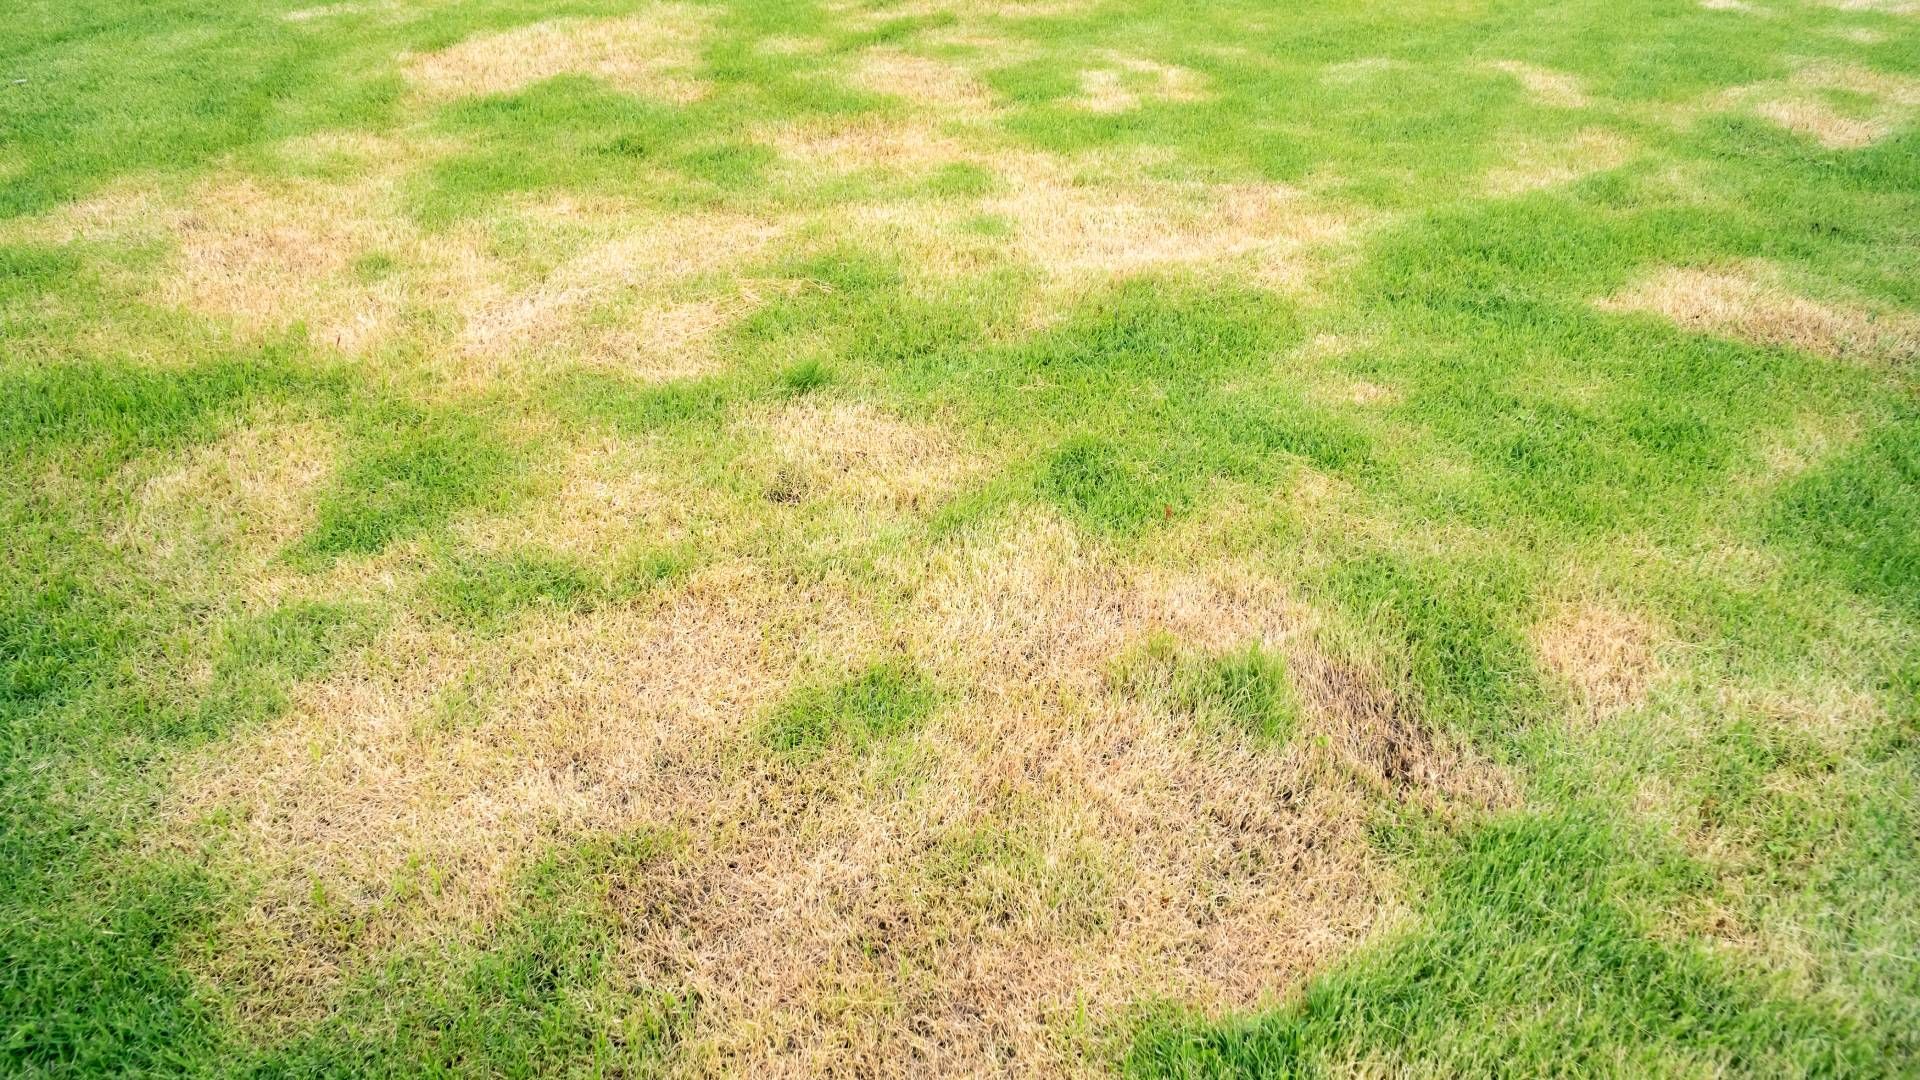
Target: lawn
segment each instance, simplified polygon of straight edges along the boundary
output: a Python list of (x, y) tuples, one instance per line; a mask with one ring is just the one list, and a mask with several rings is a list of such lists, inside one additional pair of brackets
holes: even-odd
[(1910, 1076), (1920, 1072), (1920, 6), (1910, 0), (131, 0), (10, 0), (0, 22), (0, 1074), (36, 1076), (1502, 1075)]

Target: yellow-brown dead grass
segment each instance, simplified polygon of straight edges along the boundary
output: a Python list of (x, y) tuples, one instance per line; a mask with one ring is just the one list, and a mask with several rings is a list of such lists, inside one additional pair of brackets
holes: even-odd
[(1645, 312), (1660, 315), (1691, 331), (1728, 337), (1760, 345), (1789, 347), (1834, 358), (1910, 363), (1920, 354), (1920, 320), (1901, 312), (1883, 312), (1857, 305), (1818, 302), (1790, 291), (1775, 268), (1757, 262), (1710, 268), (1669, 268), (1655, 272), (1622, 292), (1599, 302), (1603, 310)]
[(909, 422), (866, 403), (801, 401), (747, 422), (757, 442), (765, 445), (798, 494), (830, 496), (863, 505), (902, 509), (922, 508), (954, 492), (984, 464), (960, 448), (955, 439), (933, 427)]
[[(409, 169), (436, 149), (432, 144), (361, 136), (329, 136), (296, 140), (281, 149), (288, 161), (324, 165), (323, 176), (262, 177), (226, 170), (179, 191), (151, 182), (136, 183), (58, 210), (30, 227), (53, 243), (158, 241), (171, 249), (160, 269), (139, 284), (155, 303), (184, 307), (227, 324), (244, 336), (274, 335), (302, 326), (310, 340), (347, 353), (363, 352), (408, 329), (417, 314), (452, 309), (488, 288), (499, 270), (478, 229), (464, 227), (430, 235), (417, 228), (403, 209), (402, 183)], [(370, 272), (363, 259), (383, 259), (388, 269)]]
[[(1401, 798), (1464, 814), (1512, 802), (1501, 774), (1432, 732), (1371, 673), (1313, 651), (1314, 616), (1275, 582), (1234, 566), (1155, 569), (1126, 565), (1055, 517), (1027, 512), (927, 552), (894, 552), (879, 569), (886, 586), (796, 577), (749, 560), (710, 568), (656, 603), (534, 619), (502, 638), (480, 639), (407, 619), (335, 674), (296, 691), (292, 715), (181, 770), (174, 819), (186, 827), (217, 806), (234, 818), (241, 848), (266, 885), (211, 971), (261, 1023), (322, 1009), (327, 987), (396, 941), (485, 927), (506, 914), (507, 881), (547, 844), (634, 827), (669, 829), (685, 844), (614, 891), (619, 974), (637, 984), (681, 988), (701, 1003), (685, 1061), (691, 1071), (719, 1075), (1073, 1072), (1092, 1059), (1064, 1033), (1118, 1021), (1141, 1002), (1174, 997), (1210, 1010), (1259, 1006), (1399, 916), (1393, 881), (1365, 836), (1370, 805)], [(944, 690), (939, 712), (891, 751), (784, 766), (757, 749), (756, 719), (797, 681), (828, 677), (881, 655), (915, 657)], [(1279, 748), (1201, 729), (1159, 698), (1114, 683), (1114, 661), (1156, 633), (1207, 653), (1259, 644), (1286, 658), (1307, 713), (1299, 739)], [(362, 927), (356, 946), (323, 932), (343, 916)], [(395, 881), (428, 879), (433, 889), (395, 890)]]
[(1230, 266), (1266, 286), (1298, 289), (1306, 284), (1318, 255), (1355, 234), (1355, 218), (1298, 189), (1280, 184), (1188, 184), (1143, 180), (1085, 183), (1060, 161), (1038, 158), (1011, 162), (1009, 190), (983, 200), (980, 208), (1014, 222), (1012, 250), (1051, 276), (1069, 278), (1122, 276), (1160, 267)]
[(1100, 65), (1080, 71), (1081, 94), (1074, 104), (1090, 112), (1109, 114), (1131, 111), (1151, 102), (1188, 102), (1202, 100), (1206, 95), (1206, 81), (1201, 74), (1190, 69), (1120, 52), (1108, 52), (1102, 55)]
[(1582, 82), (1577, 76), (1518, 60), (1503, 60), (1488, 63), (1485, 67), (1511, 77), (1538, 103), (1557, 108), (1584, 108), (1592, 104)]
[(442, 50), (404, 58), (408, 77), (423, 93), (439, 98), (507, 93), (565, 73), (595, 76), (626, 92), (673, 102), (690, 102), (704, 95), (707, 86), (697, 75), (698, 49), (706, 34), (711, 17), (709, 9), (688, 4), (654, 4), (633, 15), (615, 18), (563, 18), (473, 37)]
[(812, 169), (827, 168), (843, 173), (877, 169), (913, 174), (926, 173), (948, 165), (974, 160), (980, 156), (965, 140), (928, 121), (860, 116), (845, 120), (816, 123), (781, 124), (763, 131), (763, 138), (783, 154)]
[(1516, 195), (1572, 183), (1589, 175), (1621, 166), (1632, 158), (1635, 148), (1631, 141), (1615, 133), (1600, 129), (1587, 129), (1566, 140), (1542, 145), (1528, 145), (1519, 149), (1511, 162), (1491, 171), (1485, 181), (1489, 192), (1498, 195)]
[(328, 426), (307, 420), (278, 420), (268, 415), (208, 444), (186, 452), (176, 464), (142, 484), (118, 533), (118, 542), (131, 552), (151, 580), (170, 583), (195, 595), (214, 589), (245, 595), (254, 590), (282, 552), (308, 529), (315, 515), (318, 493), (335, 466), (338, 450), (336, 435)]
[(1656, 652), (1658, 634), (1645, 619), (1594, 602), (1565, 603), (1534, 627), (1533, 644), (1541, 663), (1570, 693), (1581, 715), (1589, 721), (1603, 720), (1643, 704), (1650, 686), (1659, 675)]
[(611, 569), (619, 559), (639, 549), (658, 550), (683, 542), (692, 529), (718, 512), (717, 499), (698, 504), (657, 456), (656, 448), (611, 437), (592, 437), (569, 447), (557, 447), (546, 457), (554, 462), (547, 488), (521, 501), (510, 513), (461, 523), (461, 537), (478, 549), (503, 554), (529, 549), (548, 550), (590, 566)]
[[(696, 299), (676, 298), (676, 286), (688, 280), (727, 271), (751, 260), (789, 227), (779, 219), (724, 212), (665, 215), (618, 215), (585, 219), (586, 234), (568, 238), (568, 246), (582, 248), (533, 282), (520, 287), (477, 290), (465, 299), (463, 325), (457, 351), (474, 374), (527, 373), (528, 367), (588, 364), (659, 380), (705, 372), (711, 360), (706, 347), (713, 335), (753, 305), (751, 294), (737, 289)], [(582, 228), (577, 219), (568, 228)]]
[[(1737, 88), (1718, 97), (1720, 107), (1749, 107), (1759, 116), (1832, 149), (1858, 149), (1882, 141), (1912, 121), (1916, 107), (1920, 107), (1920, 79), (1883, 72), (1857, 64), (1823, 61), (1805, 64), (1788, 79)], [(1828, 95), (1833, 92), (1864, 97), (1871, 103), (1867, 108), (1840, 107)]]
[(889, 47), (869, 49), (859, 56), (851, 76), (854, 85), (868, 91), (902, 99), (918, 107), (936, 111), (941, 117), (956, 119), (977, 119), (991, 114), (995, 107), (994, 95), (984, 82), (965, 67), (950, 61), (920, 55)]

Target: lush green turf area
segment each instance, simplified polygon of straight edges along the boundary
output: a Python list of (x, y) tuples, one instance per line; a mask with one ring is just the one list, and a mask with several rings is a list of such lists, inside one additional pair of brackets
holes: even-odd
[[(0, 24), (0, 1063), (7, 1074), (505, 1075), (1020, 1069), (1165, 1075), (1440, 1074), (1912, 1075), (1920, 1061), (1920, 22), (1904, 2), (1617, 0), (823, 2), (14, 0)], [(1184, 877), (1152, 915), (1129, 889), (1187, 858), (1181, 821), (1114, 825), (1137, 750), (1167, 731), (1191, 768), (1278, 776), (1304, 816), (1321, 784), (1352, 811), (1286, 873), (1254, 833), (1216, 875), (1221, 919), (1335, 858), (1388, 885), (1338, 902), (1357, 928), (1256, 991), (1206, 973), (1260, 969), (1272, 922), (1213, 967), (1138, 941), (1197, 930)], [(1286, 594), (1289, 632), (1221, 644), (1192, 628), (1239, 618), (1225, 606), (1135, 633), (1125, 583), (1228, 568)], [(794, 973), (743, 945), (761, 925), (853, 923), (872, 892), (881, 911)], [(1469, 762), (1501, 797), (1462, 798), (1423, 757)], [(1000, 984), (956, 956), (1039, 957)], [(1079, 554), (1003, 539), (1040, 520)], [(352, 838), (395, 839), (405, 858), (361, 862)], [(679, 783), (716, 796), (711, 814), (669, 804)], [(1131, 948), (1127, 977), (1075, 979)], [(857, 863), (864, 885), (805, 891)]]

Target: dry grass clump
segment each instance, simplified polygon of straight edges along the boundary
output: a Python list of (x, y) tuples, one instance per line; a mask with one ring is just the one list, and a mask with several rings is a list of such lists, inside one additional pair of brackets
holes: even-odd
[[(524, 287), (480, 289), (463, 301), (464, 323), (457, 350), (472, 371), (520, 367), (543, 358), (565, 365), (587, 363), (660, 379), (699, 373), (707, 368), (706, 342), (752, 303), (746, 295), (692, 300), (667, 298), (677, 283), (743, 265), (786, 230), (785, 222), (725, 211), (646, 217), (587, 218), (591, 235), (571, 238), (570, 245), (584, 248)], [(613, 306), (611, 317), (601, 310)]]
[(1725, 336), (1761, 345), (1790, 347), (1830, 357), (1908, 363), (1920, 355), (1920, 321), (1898, 313), (1882, 313), (1858, 306), (1821, 303), (1788, 291), (1776, 270), (1763, 264), (1746, 263), (1713, 269), (1669, 268), (1656, 272), (1630, 288), (1598, 303), (1603, 310), (1648, 312), (1666, 317), (1690, 331)]
[(1488, 63), (1486, 67), (1514, 78), (1533, 99), (1541, 104), (1559, 108), (1584, 108), (1592, 103), (1579, 77), (1521, 61), (1505, 60)]
[[(326, 930), (339, 919), (366, 925), (366, 949), (499, 919), (512, 874), (549, 840), (678, 819), (708, 820), (732, 745), (754, 715), (777, 696), (802, 663), (852, 663), (878, 636), (865, 602), (845, 590), (739, 564), (697, 573), (677, 592), (655, 603), (600, 608), (590, 615), (533, 617), (505, 638), (475, 639), (445, 627), (405, 618), (333, 676), (295, 691), (292, 712), (275, 726), (192, 762), (177, 776), (174, 820), (186, 828), (216, 809), (233, 817), (240, 849), (265, 882), (259, 900), (235, 934), (269, 933), (279, 941), (265, 956), (275, 970), (228, 973), (239, 981), (276, 980), (271, 993), (248, 995), (262, 1007), (300, 1007), (356, 961)], [(424, 891), (407, 884), (417, 878), (437, 883)]]
[(891, 48), (875, 48), (861, 54), (852, 73), (852, 81), (864, 90), (903, 99), (915, 105), (936, 111), (945, 118), (972, 119), (989, 115), (996, 105), (991, 90), (967, 69), (956, 64)]
[(923, 506), (955, 491), (982, 463), (962, 450), (945, 433), (902, 420), (868, 404), (803, 400), (750, 423), (778, 460), (780, 469), (808, 494), (824, 494), (862, 504), (909, 509)]
[[(503, 637), (475, 638), (408, 618), (323, 681), (296, 690), (293, 713), (273, 728), (210, 753), (177, 776), (174, 820), (184, 828), (220, 809), (265, 886), (209, 972), (249, 1009), (318, 1010), (336, 979), (425, 934), (478, 932), (506, 914), (507, 881), (548, 844), (635, 828), (664, 829), (684, 841), (614, 892), (621, 968), (648, 985), (679, 988), (701, 1002), (685, 1065), (713, 1074), (1069, 1072), (1091, 1060), (1075, 1039), (1148, 1000), (1174, 998), (1217, 1009), (1259, 1006), (1397, 916), (1391, 880), (1366, 839), (1367, 818), (1385, 799), (1463, 813), (1512, 801), (1505, 779), (1430, 731), (1370, 673), (1317, 655), (1309, 638), (1316, 619), (1274, 582), (1235, 567), (1160, 571), (1118, 564), (1056, 517), (1027, 513), (925, 555), (890, 555), (874, 582), (820, 581), (741, 562), (710, 568), (654, 602), (530, 618)], [(876, 656), (917, 663), (939, 689), (939, 705), (921, 728), (876, 751), (835, 750), (802, 765), (767, 755), (753, 725), (793, 685), (856, 669)], [(1283, 658), (1303, 712), (1298, 736), (1279, 746), (1196, 726), (1192, 716), (1115, 678), (1115, 661), (1157, 634), (1205, 656), (1258, 645)], [(782, 415), (829, 439), (888, 426), (863, 409), (804, 405)]]
[(608, 566), (640, 545), (656, 549), (682, 542), (696, 522), (696, 509), (676, 488), (649, 447), (614, 438), (595, 438), (556, 452), (550, 489), (520, 502), (510, 514), (464, 523), (461, 536), (478, 549), (502, 553), (532, 548), (548, 550), (590, 565)]
[(227, 322), (245, 336), (280, 334), (300, 325), (311, 340), (345, 352), (364, 352), (411, 328), (418, 315), (455, 308), (471, 296), (486, 291), (499, 271), (478, 228), (460, 228), (430, 235), (416, 227), (404, 210), (402, 184), (409, 170), (435, 148), (430, 144), (337, 134), (294, 140), (277, 149), (283, 159), (317, 174), (268, 178), (223, 171), (183, 191), (169, 191), (152, 185), (129, 187), (54, 211), (30, 227), (54, 242), (160, 243), (172, 249), (161, 271), (141, 283), (156, 303), (181, 306)]
[(1603, 720), (1644, 703), (1649, 686), (1659, 674), (1654, 648), (1658, 637), (1651, 625), (1641, 618), (1593, 603), (1563, 605), (1534, 627), (1533, 644), (1543, 666), (1570, 691), (1583, 716), (1589, 720)]
[(1200, 74), (1189, 69), (1123, 53), (1108, 52), (1102, 55), (1102, 65), (1080, 71), (1081, 95), (1075, 104), (1088, 111), (1111, 114), (1133, 110), (1150, 101), (1189, 102), (1205, 98), (1205, 80)]
[[(1920, 106), (1920, 79), (1877, 71), (1860, 65), (1824, 61), (1808, 64), (1784, 82), (1769, 82), (1736, 89), (1720, 96), (1719, 104), (1724, 107), (1750, 106), (1757, 115), (1832, 149), (1858, 149), (1883, 140), (1912, 120), (1915, 108)], [(1842, 109), (1831, 100), (1830, 93), (1861, 96), (1873, 103), (1867, 109)]]
[(254, 593), (268, 589), (278, 556), (304, 534), (313, 521), (320, 489), (334, 468), (339, 447), (333, 430), (313, 421), (279, 421), (269, 416), (183, 454), (176, 466), (149, 479), (138, 491), (118, 531), (117, 542), (133, 554), (151, 582), (173, 584), (193, 596), (215, 588), (228, 593)]
[(781, 152), (813, 170), (826, 167), (842, 173), (878, 169), (914, 174), (926, 173), (947, 165), (970, 161), (980, 156), (964, 140), (924, 121), (857, 116), (847, 119), (816, 123), (783, 124), (765, 131), (763, 138)]
[(601, 78), (623, 91), (675, 102), (690, 102), (704, 95), (706, 87), (694, 72), (711, 16), (709, 9), (687, 4), (657, 4), (631, 16), (602, 19), (572, 18), (551, 20), (503, 32), (473, 37), (440, 51), (405, 57), (406, 74), (425, 94), (440, 98), (506, 93), (562, 74), (582, 74)]
[(1591, 174), (1618, 167), (1631, 159), (1635, 148), (1631, 141), (1615, 133), (1598, 128), (1581, 131), (1569, 140), (1546, 145), (1529, 145), (1520, 149), (1510, 164), (1492, 170), (1485, 179), (1488, 190), (1495, 195), (1515, 195), (1571, 183)]
[(1154, 267), (1231, 263), (1267, 286), (1297, 288), (1305, 283), (1316, 250), (1347, 240), (1355, 222), (1296, 188), (1275, 184), (1207, 185), (1144, 181), (1086, 185), (1057, 161), (1037, 158), (1014, 162), (1010, 190), (982, 201), (981, 209), (1014, 222), (1013, 250), (1055, 277), (1126, 275)]

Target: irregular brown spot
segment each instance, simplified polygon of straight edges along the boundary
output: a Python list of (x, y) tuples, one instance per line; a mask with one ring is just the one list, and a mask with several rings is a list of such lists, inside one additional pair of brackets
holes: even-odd
[(914, 508), (953, 491), (980, 465), (942, 432), (897, 418), (869, 405), (857, 403), (805, 401), (781, 409), (754, 424), (758, 441), (764, 441), (804, 490), (851, 500), (859, 504)]
[(1656, 636), (1652, 627), (1641, 618), (1592, 604), (1566, 605), (1534, 628), (1534, 645), (1543, 665), (1571, 691), (1583, 714), (1590, 719), (1603, 719), (1642, 704), (1657, 671), (1654, 650)]
[(1711, 269), (1670, 268), (1655, 273), (1625, 291), (1599, 302), (1603, 310), (1648, 312), (1663, 316), (1692, 331), (1731, 337), (1761, 345), (1786, 346), (1836, 358), (1910, 362), (1920, 354), (1920, 320), (1898, 312), (1882, 312), (1860, 306), (1821, 303), (1793, 293), (1781, 282), (1779, 272), (1763, 264), (1749, 263)]
[(1103, 64), (1080, 72), (1081, 94), (1076, 103), (1080, 108), (1097, 113), (1115, 113), (1133, 110), (1150, 101), (1189, 102), (1204, 98), (1205, 81), (1200, 74), (1189, 69), (1123, 53), (1109, 52), (1102, 56)]
[[(1748, 107), (1764, 118), (1832, 149), (1857, 149), (1881, 141), (1912, 120), (1914, 109), (1920, 105), (1920, 79), (1882, 72), (1859, 65), (1823, 61), (1804, 66), (1789, 79), (1733, 89), (1718, 97), (1719, 107)], [(1849, 104), (1843, 108), (1833, 96), (1833, 92), (1866, 98), (1871, 104), (1864, 108)]]
[(1621, 136), (1601, 129), (1588, 129), (1565, 141), (1542, 145), (1527, 145), (1518, 150), (1512, 162), (1489, 173), (1486, 183), (1489, 190), (1496, 195), (1513, 195), (1571, 183), (1591, 174), (1618, 167), (1630, 160), (1635, 149), (1633, 143)]
[(1486, 67), (1514, 78), (1531, 97), (1541, 104), (1561, 108), (1585, 108), (1591, 103), (1579, 77), (1521, 61), (1505, 60), (1488, 63)]
[[(531, 620), (503, 638), (477, 639), (407, 621), (336, 674), (297, 692), (293, 715), (273, 729), (221, 748), (178, 775), (175, 821), (224, 807), (265, 887), (210, 974), (231, 989), (251, 1021), (324, 1008), (327, 987), (401, 940), (481, 931), (504, 913), (507, 880), (550, 842), (644, 826), (684, 838), (674, 853), (620, 879), (613, 895), (622, 976), (699, 998), (688, 1059), (721, 1074), (1067, 1071), (1090, 1059), (1072, 1032), (1119, 1022), (1145, 1002), (1178, 998), (1210, 1010), (1260, 1008), (1401, 914), (1392, 879), (1365, 834), (1371, 806), (1389, 798), (1466, 814), (1512, 799), (1504, 779), (1431, 731), (1362, 669), (1317, 658), (1310, 641), (1314, 617), (1273, 581), (1236, 567), (1160, 570), (1126, 565), (1052, 516), (1011, 517), (928, 551), (887, 554), (872, 581), (814, 581), (743, 562), (709, 569), (655, 604)], [(1285, 657), (1307, 712), (1298, 738), (1281, 747), (1195, 730), (1190, 717), (1114, 685), (1114, 659), (1156, 632), (1208, 653), (1259, 645)], [(754, 723), (795, 682), (853, 669), (876, 655), (912, 659), (942, 688), (938, 712), (885, 749), (795, 766), (764, 755)], [(356, 936), (326, 936), (328, 919), (352, 918)], [(431, 878), (433, 889), (394, 890), (408, 876)]]
[(709, 9), (683, 4), (656, 4), (635, 15), (608, 19), (567, 18), (534, 24), (499, 33), (476, 36), (441, 51), (406, 57), (407, 73), (417, 86), (433, 97), (450, 97), (507, 93), (564, 73), (597, 76), (624, 91), (675, 102), (689, 102), (703, 96), (706, 86), (695, 74), (699, 47), (711, 17)]
[(868, 50), (860, 56), (853, 74), (855, 84), (869, 91), (903, 99), (916, 105), (939, 111), (946, 118), (970, 119), (985, 116), (995, 108), (994, 95), (975, 75), (960, 65), (891, 48)]

